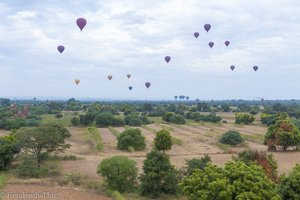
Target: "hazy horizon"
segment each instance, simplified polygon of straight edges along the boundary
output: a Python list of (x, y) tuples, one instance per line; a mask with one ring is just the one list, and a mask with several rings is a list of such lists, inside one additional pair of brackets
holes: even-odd
[[(300, 45), (299, 41), (300, 35), (300, 1), (295, 0), (279, 1), (247, 1), (233, 0), (223, 1), (185, 0), (142, 1), (130, 0), (125, 2), (120, 0), (110, 1), (77, 0), (73, 1), (46, 0), (42, 2), (35, 0), (24, 1), (12, 0), (2, 0), (0, 4), (0, 97), (52, 97), (65, 99), (74, 98), (79, 99), (162, 100), (173, 100), (174, 95), (186, 95), (193, 99), (241, 99), (256, 100), (261, 98), (268, 99), (300, 99), (300, 66), (299, 57)], [(82, 33), (77, 26), (75, 20), (80, 17), (87, 18), (87, 24)], [(213, 26), (207, 34), (203, 28), (207, 22)], [(61, 55), (57, 50), (57, 45), (65, 45), (65, 50)], [(167, 65), (163, 58), (168, 55), (173, 58)], [(215, 46), (211, 48), (206, 44), (210, 41), (215, 41)], [(148, 90), (144, 85), (146, 81), (151, 81), (151, 86)], [(224, 44), (225, 39), (232, 43), (227, 48)], [(82, 82), (77, 86), (73, 81), (78, 78)], [(260, 67), (255, 73), (252, 68), (255, 64)], [(106, 75), (113, 74), (113, 79), (109, 82)], [(229, 69), (230, 65), (236, 65), (234, 72)], [(194, 38), (194, 32), (199, 32), (199, 38)], [(129, 80), (125, 75), (129, 73), (133, 76)], [(133, 86), (133, 90), (129, 91), (127, 86)]]

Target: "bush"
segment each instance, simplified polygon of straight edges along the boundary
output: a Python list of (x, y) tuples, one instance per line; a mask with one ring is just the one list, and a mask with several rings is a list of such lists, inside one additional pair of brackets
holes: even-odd
[(84, 115), (80, 115), (79, 118), (80, 118), (79, 120), (81, 125), (87, 126), (92, 124), (94, 122), (95, 116), (95, 115), (91, 113), (88, 113)]
[(185, 168), (186, 173), (184, 174), (189, 175), (190, 175), (197, 169), (204, 170), (204, 169), (208, 164), (209, 162), (210, 164), (211, 160), (210, 156), (206, 154), (204, 157), (199, 159), (195, 158), (186, 161), (186, 170)]
[(280, 181), (279, 188), (279, 192), (283, 200), (293, 200), (300, 199), (300, 166), (298, 163), (288, 175), (286, 175), (282, 176)]
[(78, 117), (73, 117), (71, 120), (71, 122), (73, 126), (77, 126), (80, 125), (80, 121)]
[(144, 136), (141, 134), (141, 130), (139, 129), (127, 129), (119, 135), (118, 139), (118, 143), (117, 145), (119, 149), (124, 150), (129, 150), (129, 148), (133, 148), (135, 150), (141, 150), (145, 149), (146, 145)]
[(137, 170), (136, 163), (132, 160), (131, 160), (124, 156), (115, 156), (113, 157), (104, 159), (98, 166), (98, 168), (97, 173), (102, 175), (102, 176), (106, 178), (106, 182), (109, 189), (117, 190), (120, 192), (133, 191), (136, 182), (137, 174)]
[(42, 167), (38, 167), (36, 159), (27, 156), (22, 158), (21, 164), (17, 167), (15, 171), (17, 176), (21, 178), (38, 178), (45, 177), (48, 173), (48, 169)]
[(166, 151), (171, 149), (172, 145), (172, 138), (170, 134), (167, 130), (164, 129), (156, 133), (156, 136), (154, 140), (154, 145), (157, 150), (162, 151)]
[(124, 125), (124, 121), (123, 120), (119, 118), (114, 116), (112, 113), (108, 112), (105, 112), (97, 114), (96, 118), (95, 119), (96, 125), (99, 127), (118, 126), (122, 126)]
[(185, 124), (186, 122), (185, 118), (181, 115), (175, 114), (177, 115), (173, 115), (170, 119), (170, 122), (176, 124)]
[(72, 173), (66, 176), (66, 177), (69, 183), (70, 181), (74, 186), (78, 186), (81, 185), (81, 180), (82, 178), (80, 173), (76, 172), (72, 172)]
[(244, 140), (241, 136), (239, 132), (235, 131), (229, 131), (227, 132), (221, 136), (220, 141), (219, 139), (220, 143), (234, 146), (239, 144), (243, 142)]
[(59, 113), (55, 115), (56, 119), (57, 117), (58, 119), (63, 117), (63, 114), (61, 113)]
[(275, 124), (276, 120), (276, 119), (275, 115), (268, 114), (266, 113), (262, 113), (261, 116), (261, 123), (264, 124), (269, 125), (267, 126)]
[(124, 122), (125, 120), (125, 124), (131, 126), (140, 126), (146, 124), (150, 124), (150, 123), (149, 119), (145, 116), (140, 116), (136, 114), (130, 114), (126, 116)]
[(240, 113), (236, 113), (235, 116), (235, 123), (238, 124), (245, 124), (247, 125), (253, 123), (253, 122), (255, 119), (255, 117), (253, 115), (249, 114)]
[(175, 169), (171, 164), (168, 156), (163, 152), (154, 149), (148, 154), (143, 166), (143, 173), (140, 178), (141, 182), (141, 191), (143, 196), (148, 196), (156, 198), (162, 193), (171, 194), (175, 194), (177, 188), (176, 186), (178, 182)]

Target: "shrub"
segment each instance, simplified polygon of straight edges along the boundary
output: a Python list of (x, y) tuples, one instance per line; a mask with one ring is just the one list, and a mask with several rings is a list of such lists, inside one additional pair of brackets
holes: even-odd
[(162, 151), (166, 151), (171, 149), (172, 145), (172, 138), (170, 134), (167, 130), (164, 129), (156, 133), (156, 136), (154, 140), (154, 145), (157, 150)]
[(125, 120), (125, 124), (131, 126), (140, 126), (145, 124), (149, 124), (150, 123), (149, 119), (145, 116), (140, 116), (136, 114), (130, 114), (126, 116), (124, 122)]
[(17, 176), (21, 178), (38, 178), (45, 177), (48, 173), (48, 169), (47, 169), (43, 167), (39, 167), (38, 168), (36, 159), (33, 158), (28, 156), (26, 156), (22, 158), (21, 164), (17, 167), (15, 171)]
[(186, 122), (185, 118), (181, 115), (175, 114), (177, 115), (173, 115), (170, 119), (170, 122), (176, 124), (185, 124)]
[(78, 126), (80, 123), (80, 121), (78, 117), (73, 117), (71, 120), (72, 125), (74, 126)]
[(300, 199), (300, 166), (298, 163), (289, 174), (281, 177), (279, 187), (279, 192), (283, 200), (292, 200)]
[(269, 125), (267, 126), (275, 124), (276, 120), (276, 119), (275, 115), (264, 113), (262, 113), (261, 116), (261, 123), (264, 124)]
[(235, 131), (229, 131), (227, 132), (221, 136), (220, 141), (219, 139), (220, 143), (234, 146), (239, 144), (243, 142), (244, 140), (241, 136), (239, 132)]
[(141, 191), (143, 196), (148, 196), (156, 198), (162, 193), (171, 194), (175, 194), (177, 188), (176, 186), (178, 182), (175, 169), (171, 164), (168, 156), (163, 152), (154, 149), (148, 154), (143, 166), (143, 173), (140, 178), (141, 182)]
[(124, 125), (124, 121), (123, 120), (119, 118), (114, 116), (112, 113), (108, 112), (105, 112), (97, 114), (96, 118), (95, 119), (96, 125), (99, 127), (118, 126), (122, 126)]
[(210, 156), (206, 154), (204, 157), (199, 159), (195, 158), (186, 161), (186, 170), (185, 168), (186, 173), (184, 174), (189, 175), (190, 175), (197, 169), (204, 170), (204, 169), (208, 164), (209, 162), (210, 164), (211, 160)]
[(79, 116), (80, 120), (79, 119), (80, 123), (81, 124), (85, 126), (91, 125), (94, 121), (95, 117), (95, 115), (91, 113), (86, 113), (88, 114), (82, 115)]
[(104, 159), (98, 166), (98, 168), (97, 173), (102, 175), (102, 176), (106, 178), (106, 182), (108, 187), (111, 189), (121, 191), (119, 192), (131, 191), (133, 190), (136, 182), (137, 174), (137, 170), (136, 163), (132, 160), (131, 160), (124, 156), (115, 156), (113, 157)]
[(69, 183), (70, 181), (74, 186), (78, 186), (81, 185), (81, 180), (82, 178), (80, 173), (78, 172), (72, 172), (72, 173), (66, 176), (66, 177)]
[(63, 114), (61, 113), (59, 113), (55, 115), (56, 119), (57, 117), (58, 119), (63, 117)]
[(255, 119), (253, 115), (244, 113), (236, 113), (235, 116), (235, 123), (238, 124), (245, 124), (247, 125), (253, 123), (253, 122)]
[(124, 150), (129, 150), (129, 147), (134, 149), (135, 150), (141, 150), (145, 149), (146, 145), (144, 136), (141, 134), (141, 130), (139, 129), (127, 129), (119, 135), (118, 139), (118, 143), (117, 145), (119, 149)]

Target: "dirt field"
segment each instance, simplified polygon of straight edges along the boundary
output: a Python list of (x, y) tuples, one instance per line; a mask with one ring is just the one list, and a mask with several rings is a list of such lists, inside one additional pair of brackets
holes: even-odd
[[(171, 132), (172, 137), (176, 138), (179, 142), (173, 145), (172, 149), (168, 153), (172, 164), (179, 168), (184, 166), (187, 160), (194, 158), (199, 158), (204, 156), (204, 154), (209, 154), (214, 164), (222, 166), (228, 161), (231, 160), (234, 152), (238, 152), (244, 149), (255, 149), (259, 151), (266, 151), (268, 147), (262, 144), (261, 139), (267, 131), (266, 127), (260, 124), (254, 125), (238, 125), (228, 121), (234, 116), (227, 113), (225, 117), (229, 123), (223, 124), (201, 123), (189, 123), (185, 125), (164, 124), (160, 123), (152, 124), (142, 127), (131, 127), (140, 129), (145, 137), (147, 145), (146, 150), (134, 152), (121, 151), (117, 149), (117, 137), (107, 128), (98, 128), (98, 130), (103, 142), (104, 148), (103, 152), (99, 152), (95, 151), (85, 137), (85, 129), (72, 127), (68, 128), (72, 135), (67, 142), (73, 146), (64, 153), (67, 155), (74, 155), (81, 159), (76, 160), (62, 161), (63, 173), (68, 174), (75, 172), (80, 173), (82, 177), (86, 177), (90, 180), (97, 180), (101, 179), (97, 173), (97, 167), (102, 159), (117, 155), (123, 155), (128, 157), (136, 162), (140, 173), (141, 173), (144, 159), (153, 146), (153, 142), (156, 132), (164, 128)], [(8, 184), (4, 192), (17, 191), (52, 191), (60, 194), (63, 199), (71, 199), (75, 200), (80, 199), (112, 199), (106, 197), (78, 190), (55, 187), (49, 187), (32, 185), (26, 186)], [(226, 151), (219, 146), (218, 140), (221, 135), (229, 130), (238, 130), (246, 140), (245, 145), (237, 148), (230, 148), (230, 151)], [(294, 167), (296, 163), (300, 163), (300, 152), (275, 152), (273, 157), (278, 161), (279, 169), (279, 174), (285, 173), (289, 171)], [(115, 129), (120, 133), (125, 130), (125, 127), (116, 127)], [(5, 135), (10, 132), (1, 131), (0, 134)]]

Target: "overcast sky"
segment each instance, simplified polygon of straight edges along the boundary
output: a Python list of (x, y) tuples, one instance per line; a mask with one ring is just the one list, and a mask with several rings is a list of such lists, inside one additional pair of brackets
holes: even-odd
[[(250, 0), (148, 0), (97, 0), (0, 0), (0, 97), (41, 97), (117, 99), (173, 99), (174, 95), (186, 95), (193, 99), (254, 99), (258, 98), (273, 99), (300, 99), (300, 0), (274, 0), (270, 1)], [(80, 17), (87, 18), (87, 24), (82, 33), (77, 26), (75, 20)], [(207, 23), (213, 26), (207, 34), (202, 26)], [(65, 50), (61, 55), (57, 50), (57, 45), (65, 45)], [(167, 65), (163, 58), (168, 55), (173, 58)], [(211, 50), (208, 46), (210, 40), (216, 44)], [(194, 31), (201, 33), (197, 40), (193, 35)], [(77, 87), (73, 80), (78, 78), (81, 82)], [(228, 48), (223, 44), (228, 39), (231, 43)], [(144, 84), (151, 81), (151, 86), (148, 90)], [(230, 65), (236, 65), (234, 72), (229, 69)], [(255, 65), (260, 66), (256, 72), (251, 68)], [(110, 82), (106, 77), (110, 74), (114, 77)], [(127, 73), (132, 75), (131, 80), (126, 77)], [(130, 92), (128, 86), (133, 86)]]

